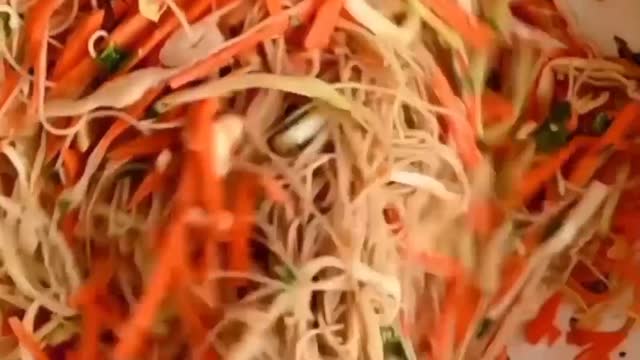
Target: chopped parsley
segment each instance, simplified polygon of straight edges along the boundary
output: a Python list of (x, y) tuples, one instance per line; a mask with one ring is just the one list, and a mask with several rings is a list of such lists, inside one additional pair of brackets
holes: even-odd
[(115, 45), (111, 44), (98, 56), (97, 61), (107, 72), (112, 73), (116, 72), (129, 57), (129, 53), (124, 50), (119, 48)]
[(405, 351), (404, 346), (400, 337), (394, 328), (390, 326), (385, 326), (380, 328), (381, 336), (383, 343), (384, 358), (387, 360), (390, 359), (407, 359)]
[(594, 134), (597, 135), (601, 135), (605, 133), (611, 124), (612, 120), (606, 113), (602, 112), (601, 112), (597, 114), (592, 123), (591, 129)]
[(152, 106), (148, 108), (145, 114), (145, 118), (148, 119), (154, 119), (159, 117), (160, 115), (160, 114), (154, 106)]
[(570, 134), (566, 127), (566, 124), (571, 115), (571, 106), (569, 102), (565, 101), (561, 101), (552, 105), (552, 109), (542, 125), (538, 129), (535, 133), (535, 137), (538, 150), (544, 152), (552, 152), (562, 147), (568, 142)]
[(71, 208), (72, 202), (71, 204), (71, 200), (64, 198), (60, 198), (57, 205), (60, 211), (60, 214), (63, 215), (67, 213)]
[(492, 320), (488, 318), (484, 318), (480, 323), (476, 331), (476, 336), (477, 338), (481, 338), (487, 334), (493, 324), (493, 320)]

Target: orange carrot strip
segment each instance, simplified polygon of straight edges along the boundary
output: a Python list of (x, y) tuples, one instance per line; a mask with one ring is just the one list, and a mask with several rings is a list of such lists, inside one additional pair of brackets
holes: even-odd
[(282, 12), (283, 8), (282, 0), (265, 0), (266, 6), (268, 11), (270, 15), (275, 15), (281, 12)]
[(246, 272), (250, 270), (250, 238), (253, 226), (253, 221), (257, 196), (257, 186), (256, 179), (249, 175), (245, 175), (239, 179), (239, 183), (236, 192), (234, 211), (234, 223), (231, 232), (230, 253), (229, 266), (232, 271)]
[(5, 103), (11, 96), (13, 94), (20, 79), (20, 75), (12, 68), (5, 62), (4, 65), (4, 81), (0, 85), (0, 109), (5, 105)]
[[(126, 110), (127, 114), (135, 118), (141, 118), (144, 114), (146, 110), (162, 92), (164, 88), (163, 86), (158, 86), (148, 90), (144, 95)], [(101, 139), (97, 147), (102, 151), (106, 152), (109, 147), (115, 139), (131, 126), (129, 122), (118, 118), (110, 127)]]
[(113, 276), (115, 271), (115, 262), (113, 256), (100, 256), (92, 260), (90, 277), (76, 293), (71, 297), (70, 302), (73, 306), (79, 306), (93, 303), (97, 297), (107, 291), (107, 287), (109, 282)]
[(328, 0), (320, 5), (312, 25), (305, 39), (304, 45), (308, 49), (313, 49), (326, 48), (329, 44), (331, 35), (332, 35), (339, 19), (341, 11), (343, 7), (343, 0)]
[(84, 57), (89, 56), (87, 45), (90, 38), (97, 30), (99, 30), (103, 20), (104, 14), (104, 10), (98, 10), (81, 21), (77, 28), (67, 37), (65, 46), (60, 56), (56, 61), (55, 67), (53, 71), (52, 79), (57, 82), (65, 72), (66, 73)]
[(92, 303), (85, 306), (82, 312), (82, 335), (80, 338), (78, 353), (79, 359), (97, 359), (99, 352), (99, 338), (102, 327), (98, 312), (98, 305)]
[(63, 76), (60, 79), (50, 91), (50, 96), (53, 98), (64, 98), (71, 99), (79, 97), (100, 71), (99, 67), (95, 60), (91, 58), (86, 58), (77, 65), (71, 68), (71, 70)]
[(170, 147), (175, 144), (181, 139), (172, 131), (164, 131), (154, 133), (148, 136), (144, 136), (138, 137), (117, 147), (117, 148), (108, 153), (108, 157), (115, 160), (123, 160), (135, 157), (145, 156), (159, 153), (163, 150)]
[(180, 214), (175, 222), (170, 225), (166, 232), (163, 243), (164, 247), (155, 269), (140, 301), (134, 310), (132, 316), (122, 327), (120, 339), (113, 352), (115, 359), (130, 359), (139, 351), (148, 331), (151, 326), (159, 308), (173, 286), (174, 280), (172, 275), (177, 271), (176, 267), (184, 263), (185, 249), (185, 231), (183, 219), (184, 215)]
[(125, 19), (122, 23), (118, 25), (110, 35), (109, 42), (120, 47), (128, 47), (134, 44), (139, 38), (138, 37), (156, 25), (153, 22), (138, 12), (134, 12), (136, 13)]
[(496, 202), (489, 199), (475, 199), (471, 202), (468, 214), (470, 224), (476, 235), (483, 239), (488, 239), (492, 233), (501, 223), (499, 206)]
[(580, 187), (585, 186), (604, 162), (604, 158), (600, 151), (596, 150), (595, 152), (591, 152), (587, 154), (579, 160), (574, 169), (569, 176), (568, 181), (573, 184)]
[(492, 91), (488, 90), (483, 93), (482, 98), (483, 119), (489, 124), (498, 123), (510, 119), (513, 115), (514, 111), (512, 103), (501, 95)]
[(11, 317), (8, 321), (10, 327), (20, 344), (26, 348), (36, 360), (48, 360), (48, 357), (42, 349), (39, 343), (35, 338), (33, 334), (29, 333), (24, 327), (20, 320), (16, 317)]
[(513, 287), (520, 279), (524, 272), (527, 261), (526, 259), (520, 256), (511, 256), (506, 261), (502, 268), (501, 281), (500, 287), (494, 296), (491, 303), (496, 304), (503, 300), (506, 295), (511, 291)]
[[(85, 57), (79, 64), (71, 69), (70, 72), (63, 76), (51, 92), (51, 97), (75, 98), (81, 95), (81, 94), (101, 70), (95, 60), (89, 57)], [(154, 23), (137, 12), (126, 19), (114, 29), (109, 38), (109, 43), (124, 48), (131, 46), (144, 32), (149, 30)]]
[(629, 129), (634, 125), (634, 121), (640, 116), (640, 102), (633, 101), (625, 105), (615, 117), (611, 125), (607, 130), (600, 138), (600, 140), (597, 146), (598, 149), (603, 149), (608, 146), (613, 145), (618, 145), (623, 141), (625, 136), (629, 134)]
[[(190, 107), (188, 116), (189, 120), (187, 127), (187, 134), (189, 141), (188, 145), (190, 152), (189, 156), (194, 160), (194, 169), (201, 180), (198, 186), (202, 193), (202, 200), (205, 208), (209, 214), (216, 215), (220, 213), (224, 206), (223, 193), (223, 183), (220, 177), (216, 172), (215, 157), (212, 150), (215, 149), (215, 137), (211, 136), (212, 132), (211, 129), (214, 117), (219, 107), (217, 99), (207, 99), (196, 103)], [(215, 238), (217, 232), (215, 228), (210, 228), (210, 237), (205, 244), (204, 253), (203, 270), (205, 273), (217, 264), (216, 245)]]
[(188, 288), (176, 292), (175, 296), (179, 314), (180, 314), (181, 318), (191, 344), (195, 348), (201, 346), (203, 341), (205, 340), (207, 331), (203, 325), (201, 320), (195, 308), (189, 298), (190, 290)]
[[(465, 164), (470, 167), (475, 167), (479, 162), (482, 156), (477, 146), (474, 134), (470, 123), (450, 116), (446, 116), (448, 126), (450, 131), (450, 135), (457, 148), (457, 150)], [(451, 110), (458, 109), (460, 104), (459, 100), (455, 95), (441, 69), (434, 66), (431, 82), (432, 89), (434, 93), (443, 106)]]
[(187, 127), (187, 135), (190, 141), (188, 148), (196, 153), (197, 164), (197, 168), (200, 175), (208, 184), (203, 186), (205, 208), (211, 213), (215, 213), (222, 209), (222, 192), (220, 191), (220, 182), (218, 174), (215, 173), (215, 158), (212, 154), (213, 149), (215, 149), (215, 139), (211, 134), (211, 127), (213, 123), (213, 119), (218, 109), (219, 105), (216, 99), (206, 99), (195, 104), (190, 108), (189, 117), (189, 123)]
[(532, 344), (538, 344), (543, 338), (547, 338), (548, 342), (548, 345), (553, 345), (561, 335), (561, 331), (554, 325), (556, 315), (563, 298), (561, 293), (558, 292), (548, 299), (539, 310), (537, 316), (525, 325), (525, 335), (528, 342)]
[[(85, 18), (79, 22), (77, 26), (66, 39), (62, 53), (57, 60), (53, 72), (52, 80), (56, 81), (60, 79), (62, 75), (70, 71), (72, 67), (79, 63), (82, 59), (89, 56), (88, 48), (87, 44), (92, 35), (101, 28), (103, 22), (105, 10), (95, 10)], [(118, 1), (114, 3), (113, 10), (116, 18), (120, 18), (125, 12), (127, 5), (124, 1)]]
[(45, 95), (41, 93), (44, 89), (44, 85), (46, 74), (46, 69), (42, 69), (46, 66), (46, 53), (42, 52), (46, 45), (46, 40), (50, 19), (56, 9), (62, 4), (62, 0), (40, 0), (35, 4), (29, 8), (25, 25), (27, 44), (26, 55), (27, 53), (27, 66), (34, 68), (34, 82), (31, 106), (34, 109), (38, 109), (40, 98)]
[(136, 207), (148, 196), (153, 193), (158, 191), (164, 183), (165, 178), (163, 174), (157, 170), (153, 170), (148, 174), (140, 184), (133, 195), (128, 205), (129, 209), (132, 209)]
[(457, 2), (446, 0), (423, 0), (424, 4), (429, 7), (452, 28), (457, 32), (473, 47), (477, 49), (487, 49), (492, 43), (494, 36), (493, 32), (489, 26), (477, 18), (460, 7)]
[(63, 233), (65, 240), (70, 247), (73, 247), (75, 244), (75, 230), (79, 222), (79, 209), (75, 209), (68, 212), (63, 216), (61, 225), (61, 229)]
[(74, 184), (77, 180), (81, 172), (81, 164), (80, 153), (77, 149), (73, 148), (65, 148), (61, 151), (66, 180), (69, 185)]
[[(53, 160), (64, 147), (66, 138), (63, 136), (58, 136), (48, 132), (45, 135), (47, 138), (46, 144), (45, 159), (46, 162)], [(63, 127), (67, 127), (75, 125), (79, 119), (78, 117), (70, 118), (72, 117), (67, 117), (58, 119), (56, 126)]]
[(548, 180), (552, 178), (559, 169), (579, 150), (587, 146), (594, 144), (594, 139), (580, 136), (573, 139), (566, 146), (555, 153), (541, 165), (531, 170), (523, 176), (522, 180), (517, 185), (517, 193), (518, 199), (514, 199), (515, 203), (526, 202), (534, 196)]
[(26, 50), (27, 54), (27, 62), (29, 66), (32, 66), (39, 63), (39, 60), (44, 42), (45, 42), (49, 25), (50, 19), (56, 9), (62, 4), (62, 0), (39, 0), (30, 7), (29, 7), (25, 24), (25, 29), (27, 42), (27, 46)]
[(177, 88), (190, 82), (208, 77), (216, 70), (233, 60), (234, 56), (251, 49), (264, 41), (283, 34), (289, 26), (289, 18), (293, 12), (299, 14), (308, 12), (312, 9), (313, 1), (305, 0), (295, 6), (268, 19), (249, 30), (242, 41), (235, 42), (228, 46), (213, 54), (206, 59), (198, 62), (193, 66), (183, 71), (171, 79), (169, 83), (172, 88)]
[(567, 335), (567, 343), (582, 346), (588, 345), (575, 358), (575, 360), (593, 360), (608, 359), (610, 352), (620, 345), (626, 338), (635, 321), (628, 319), (621, 329), (613, 332), (601, 332), (584, 330), (577, 328), (572, 328)]
[(448, 287), (446, 297), (443, 303), (443, 308), (435, 328), (431, 333), (433, 334), (430, 339), (431, 345), (431, 355), (434, 360), (444, 360), (451, 359), (453, 354), (453, 349), (455, 341), (456, 323), (456, 308), (455, 303), (451, 297), (451, 290), (452, 286), (451, 283)]
[(426, 272), (434, 274), (440, 277), (450, 278), (458, 276), (464, 273), (464, 266), (458, 261), (451, 257), (436, 253), (428, 253), (422, 252), (418, 255), (417, 255), (419, 262), (425, 266)]
[[(134, 67), (137, 63), (148, 55), (159, 44), (163, 41), (175, 30), (180, 26), (179, 21), (172, 12), (167, 11), (165, 16), (161, 18), (157, 26), (150, 36), (144, 38), (142, 43), (137, 48), (132, 58), (125, 62), (119, 73), (124, 73)], [(187, 3), (189, 7), (186, 11), (185, 15), (188, 21), (192, 22), (202, 17), (211, 6), (210, 0), (193, 0)]]
[(456, 277), (454, 288), (450, 290), (452, 291), (450, 300), (454, 301), (455, 309), (455, 343), (458, 344), (462, 343), (469, 329), (481, 300), (481, 292), (463, 275)]

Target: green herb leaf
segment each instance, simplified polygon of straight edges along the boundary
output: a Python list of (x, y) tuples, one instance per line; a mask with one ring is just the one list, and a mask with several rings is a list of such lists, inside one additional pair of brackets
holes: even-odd
[(99, 63), (107, 72), (112, 73), (116, 72), (129, 57), (129, 53), (112, 44), (107, 47), (99, 56), (97, 60)]
[(571, 106), (567, 101), (563, 101), (554, 104), (548, 116), (543, 124), (538, 129), (535, 134), (535, 137), (538, 150), (544, 152), (552, 152), (564, 146), (569, 140), (570, 134), (566, 127), (566, 124), (571, 115)]
[(407, 358), (403, 344), (401, 339), (393, 327), (390, 326), (380, 327), (381, 337), (383, 343), (383, 347), (384, 355), (385, 359), (402, 359), (406, 360)]
[(483, 336), (487, 334), (494, 322), (494, 321), (488, 318), (484, 318), (480, 323), (478, 326), (476, 333), (476, 337), (478, 338), (482, 338)]
[(611, 124), (612, 123), (612, 119), (605, 113), (601, 112), (597, 114), (592, 123), (592, 129), (593, 133), (597, 135), (601, 135), (605, 133)]
[(67, 213), (70, 210), (71, 206), (72, 205), (70, 200), (65, 198), (60, 198), (58, 201), (57, 205), (60, 211), (60, 214), (63, 215)]
[(152, 106), (148, 108), (145, 114), (145, 118), (148, 119), (154, 119), (160, 116), (161, 115), (154, 106)]

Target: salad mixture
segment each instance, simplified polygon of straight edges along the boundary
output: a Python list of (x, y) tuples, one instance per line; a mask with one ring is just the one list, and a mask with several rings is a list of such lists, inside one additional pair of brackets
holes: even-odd
[[(514, 338), (533, 346), (565, 345), (569, 359), (599, 360), (618, 355), (640, 312), (640, 225), (638, 221), (640, 193), (640, 44), (639, 1), (633, 0), (0, 0), (0, 359), (496, 359), (519, 358)], [(566, 328), (557, 327), (558, 316), (565, 318)]]

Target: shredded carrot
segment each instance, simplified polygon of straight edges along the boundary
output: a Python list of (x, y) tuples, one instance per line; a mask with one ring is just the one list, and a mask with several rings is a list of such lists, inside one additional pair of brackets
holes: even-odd
[(82, 333), (83, 335), (80, 340), (78, 351), (78, 355), (80, 359), (97, 359), (99, 352), (99, 339), (101, 328), (102, 328), (98, 313), (96, 304), (88, 304), (83, 308), (82, 329)]
[(600, 150), (612, 145), (616, 146), (620, 145), (627, 135), (629, 135), (629, 131), (632, 127), (640, 115), (640, 102), (634, 101), (624, 106), (615, 117), (611, 125), (605, 133), (601, 136), (597, 146)]
[(140, 13), (136, 11), (135, 13), (127, 18), (120, 24), (116, 27), (110, 35), (109, 40), (110, 43), (118, 46), (126, 48), (133, 45), (139, 38), (141, 36), (147, 32), (155, 26), (155, 24)]
[(4, 65), (4, 81), (0, 85), (0, 108), (2, 108), (15, 91), (17, 85), (20, 79), (20, 75), (12, 68), (5, 62)]
[(337, 24), (343, 5), (343, 0), (327, 0), (321, 4), (315, 16), (315, 18), (307, 35), (304, 44), (307, 49), (326, 48), (329, 44), (331, 35), (332, 35)]
[[(177, 88), (193, 81), (205, 78), (209, 76), (215, 71), (232, 61), (235, 56), (241, 53), (252, 49), (259, 44), (264, 41), (283, 34), (287, 29), (290, 23), (289, 18), (291, 15), (287, 12), (281, 12), (250, 29), (241, 41), (235, 42), (208, 57), (207, 59), (200, 61), (193, 66), (180, 73), (171, 79), (169, 83), (172, 88)], [(305, 0), (290, 9), (296, 9), (298, 14), (308, 12), (312, 9), (313, 2), (309, 0)]]
[(87, 43), (92, 35), (100, 28), (104, 15), (104, 10), (98, 10), (86, 18), (69, 37), (61, 55), (57, 61), (53, 71), (52, 80), (57, 81), (84, 57), (89, 56), (88, 52)]
[[(452, 138), (462, 159), (466, 165), (473, 168), (478, 164), (482, 156), (477, 146), (473, 131), (469, 122), (450, 116), (446, 116), (448, 129)], [(439, 101), (450, 110), (454, 111), (460, 108), (461, 103), (454, 93), (449, 83), (440, 68), (434, 66), (431, 82), (432, 89)]]
[(215, 137), (211, 136), (211, 129), (214, 117), (220, 107), (216, 99), (206, 99), (195, 104), (190, 108), (189, 117), (189, 123), (187, 129), (187, 134), (189, 141), (188, 148), (193, 152), (192, 156), (196, 159), (197, 169), (204, 182), (201, 186), (206, 210), (213, 214), (221, 210), (223, 206), (222, 184), (219, 174), (216, 174), (215, 156), (213, 156), (213, 149), (215, 149)]
[[(155, 100), (162, 92), (164, 88), (163, 86), (157, 86), (149, 90), (137, 101), (126, 110), (127, 114), (135, 118), (141, 118), (144, 114), (147, 108), (152, 105)], [(106, 152), (109, 147), (115, 139), (131, 126), (127, 121), (121, 119), (117, 119), (110, 127), (102, 138), (97, 146), (101, 151)]]
[(79, 97), (99, 72), (99, 68), (94, 59), (86, 58), (77, 65), (71, 68), (69, 72), (62, 76), (50, 92), (50, 96), (53, 98), (69, 98), (73, 99)]
[(592, 179), (596, 172), (604, 162), (604, 154), (597, 150), (587, 154), (579, 160), (574, 169), (571, 173), (568, 179), (569, 182), (577, 186), (582, 187), (584, 186)]
[(175, 293), (175, 295), (178, 311), (180, 315), (189, 339), (194, 349), (200, 347), (205, 339), (207, 331), (203, 325), (198, 313), (189, 298), (190, 289), (186, 288)]
[(552, 178), (561, 167), (579, 150), (587, 146), (593, 145), (595, 141), (593, 138), (578, 136), (573, 139), (563, 148), (559, 150), (543, 163), (529, 171), (521, 180), (517, 185), (517, 193), (518, 199), (512, 199), (512, 205), (529, 201), (541, 188), (548, 180)]
[(283, 11), (283, 5), (282, 0), (264, 0), (266, 4), (267, 9), (270, 15), (275, 15), (279, 13)]
[(459, 275), (456, 283), (455, 296), (452, 300), (454, 299), (456, 306), (456, 313), (455, 340), (456, 344), (460, 344), (464, 341), (465, 337), (470, 329), (471, 324), (476, 313), (481, 300), (482, 295), (479, 289), (472, 284), (469, 280)]
[(179, 142), (179, 138), (174, 131), (160, 131), (150, 135), (138, 137), (120, 145), (107, 154), (108, 157), (115, 160), (122, 160), (157, 154), (166, 149)]
[(446, 0), (423, 0), (424, 3), (433, 10), (435, 14), (442, 18), (447, 24), (455, 30), (472, 46), (477, 49), (487, 49), (491, 44), (494, 38), (493, 32), (489, 26), (481, 21), (473, 15), (461, 8), (457, 2)]
[(557, 313), (563, 299), (562, 294), (558, 292), (549, 298), (540, 309), (536, 317), (525, 326), (525, 335), (528, 342), (532, 344), (538, 344), (542, 339), (546, 338), (548, 342), (548, 345), (553, 345), (561, 335), (561, 331), (554, 324)]
[(65, 240), (70, 247), (74, 246), (76, 242), (75, 230), (79, 222), (79, 209), (74, 209), (63, 215), (61, 227)]
[[(188, 148), (190, 152), (189, 156), (194, 160), (195, 171), (200, 179), (198, 183), (204, 207), (211, 216), (218, 216), (222, 212), (224, 205), (224, 190), (222, 178), (216, 172), (215, 157), (213, 153), (215, 146), (215, 138), (212, 134), (211, 129), (214, 124), (213, 120), (219, 108), (219, 102), (215, 99), (206, 99), (192, 105), (189, 110), (189, 122), (187, 128), (187, 136), (189, 140)], [(217, 267), (216, 240), (217, 228), (211, 226), (209, 239), (206, 241), (204, 250), (203, 273), (207, 272), (213, 267)]]
[(131, 198), (128, 205), (130, 209), (136, 208), (140, 203), (150, 195), (155, 192), (159, 191), (163, 184), (164, 184), (165, 178), (164, 174), (156, 170), (154, 170), (147, 175), (140, 184)]
[(36, 360), (48, 360), (48, 357), (42, 349), (37, 339), (35, 339), (34, 335), (27, 331), (24, 327), (20, 320), (16, 317), (11, 317), (8, 321), (10, 327), (20, 344), (22, 346), (27, 349)]
[[(142, 43), (138, 46), (131, 59), (126, 62), (119, 71), (120, 74), (127, 72), (131, 69), (149, 54), (159, 44), (166, 40), (171, 33), (177, 29), (180, 25), (179, 21), (172, 12), (166, 12), (166, 15), (161, 18), (157, 26), (150, 35), (144, 38)], [(185, 15), (188, 21), (193, 22), (205, 15), (212, 3), (208, 0), (193, 0), (187, 2), (188, 7), (186, 10)]]
[(178, 270), (176, 266), (184, 266), (185, 248), (185, 242), (184, 215), (178, 215), (176, 220), (169, 225), (163, 242), (164, 246), (156, 266), (143, 295), (130, 318), (122, 327), (120, 339), (113, 352), (116, 359), (128, 359), (134, 357), (140, 349), (158, 311), (174, 284), (173, 274)]
[(33, 109), (38, 109), (40, 99), (45, 95), (41, 93), (44, 89), (44, 84), (47, 70), (42, 68), (46, 65), (46, 55), (43, 51), (46, 47), (46, 40), (50, 19), (56, 9), (62, 4), (63, 0), (39, 0), (34, 5), (29, 8), (25, 25), (25, 29), (28, 41), (26, 52), (27, 56), (27, 65), (34, 67), (34, 84), (31, 105)]
[(444, 278), (450, 278), (458, 276), (464, 272), (464, 266), (457, 260), (451, 257), (436, 253), (432, 253), (420, 252), (417, 256), (420, 263), (426, 268), (425, 272), (431, 273)]
[(492, 124), (511, 119), (514, 113), (513, 104), (503, 96), (490, 90), (486, 90), (482, 96), (482, 100), (483, 118), (487, 124)]
[(579, 123), (579, 118), (578, 113), (574, 110), (572, 110), (571, 113), (569, 120), (567, 123), (566, 127), (570, 132), (574, 132), (578, 127)]
[(453, 301), (446, 301), (442, 304), (444, 305), (437, 324), (435, 328), (432, 332), (431, 341), (431, 357), (435, 360), (446, 360), (451, 359), (453, 354), (455, 327), (455, 305)]
[(73, 148), (63, 148), (61, 153), (62, 157), (66, 180), (69, 185), (74, 184), (80, 176), (81, 172), (81, 164), (80, 153), (77, 149)]
[(634, 320), (628, 320), (621, 329), (613, 332), (600, 332), (584, 330), (575, 327), (570, 330), (567, 335), (567, 343), (582, 346), (587, 346), (576, 356), (575, 360), (594, 360), (607, 359), (612, 351), (625, 340), (629, 331), (634, 324)]
[(89, 278), (85, 283), (70, 299), (70, 303), (75, 306), (81, 306), (95, 302), (96, 298), (101, 297), (108, 292), (108, 284), (115, 272), (115, 259), (111, 256), (100, 256), (93, 258), (91, 266), (91, 274)]
[(42, 52), (42, 48), (47, 36), (50, 19), (56, 9), (62, 4), (62, 0), (39, 0), (30, 7), (29, 7), (25, 24), (26, 38), (28, 39), (27, 50), (28, 65), (32, 66), (38, 64), (40, 56)]
[(247, 272), (250, 270), (250, 248), (249, 244), (251, 233), (252, 233), (257, 194), (257, 184), (254, 178), (249, 175), (245, 175), (238, 180), (239, 184), (237, 185), (234, 208), (234, 223), (231, 231), (229, 267), (232, 271)]
[(502, 268), (500, 285), (496, 293), (493, 298), (491, 303), (494, 304), (498, 303), (503, 300), (506, 295), (510, 292), (523, 275), (528, 260), (518, 255), (513, 255), (508, 257)]
[(483, 239), (488, 239), (493, 232), (501, 223), (501, 217), (499, 208), (495, 201), (485, 199), (481, 200), (480, 199), (472, 202), (470, 206), (469, 214), (471, 226), (474, 230), (476, 235)]
[(505, 347), (500, 353), (500, 354), (496, 360), (509, 360), (509, 357)]

